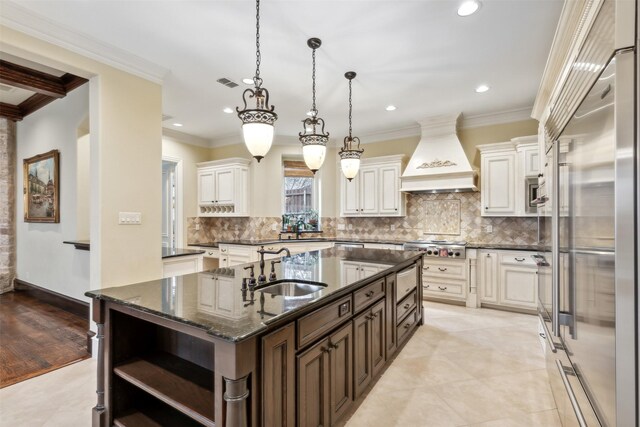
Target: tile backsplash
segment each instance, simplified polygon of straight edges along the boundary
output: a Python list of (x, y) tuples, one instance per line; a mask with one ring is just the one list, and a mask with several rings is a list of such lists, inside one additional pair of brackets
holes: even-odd
[[(321, 223), (324, 237), (394, 240), (438, 239), (457, 240), (478, 243), (524, 244), (535, 244), (537, 240), (537, 219), (529, 217), (481, 217), (480, 212), (480, 192), (468, 192), (464, 193), (407, 194), (407, 215), (403, 217), (367, 217), (357, 218), (323, 217)], [(273, 225), (279, 231), (281, 224), (281, 217), (222, 218), (196, 217), (188, 219), (188, 243), (196, 243), (240, 239), (264, 239), (277, 238), (279, 232), (272, 230)], [(434, 210), (439, 210), (441, 214), (439, 218), (435, 219)], [(487, 232), (487, 226), (492, 226), (492, 232)], [(201, 225), (196, 232), (196, 224)]]

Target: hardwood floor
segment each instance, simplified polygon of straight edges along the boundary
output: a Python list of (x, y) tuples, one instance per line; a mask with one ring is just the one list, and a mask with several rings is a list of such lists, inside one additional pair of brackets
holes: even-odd
[(0, 295), (0, 388), (40, 375), (89, 357), (86, 346), (87, 342), (88, 320), (43, 302), (21, 291), (14, 291)]

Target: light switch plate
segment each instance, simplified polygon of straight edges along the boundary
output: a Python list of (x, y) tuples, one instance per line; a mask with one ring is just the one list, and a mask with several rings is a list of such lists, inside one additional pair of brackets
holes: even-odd
[(139, 212), (119, 212), (119, 217), (118, 221), (119, 225), (140, 225), (141, 223), (141, 213)]

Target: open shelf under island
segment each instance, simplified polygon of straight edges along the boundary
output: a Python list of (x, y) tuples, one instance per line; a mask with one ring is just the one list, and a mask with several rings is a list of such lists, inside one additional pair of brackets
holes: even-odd
[(385, 368), (423, 320), (422, 297), (422, 256), (413, 252), (352, 248), (335, 248), (267, 261), (266, 281), (250, 281), (251, 272), (260, 273), (258, 262), (153, 281), (87, 292), (93, 299), (93, 318), (98, 326), (98, 379), (97, 404), (93, 411), (93, 426), (223, 426), (227, 427), (264, 426), (331, 426), (343, 423), (359, 404)]

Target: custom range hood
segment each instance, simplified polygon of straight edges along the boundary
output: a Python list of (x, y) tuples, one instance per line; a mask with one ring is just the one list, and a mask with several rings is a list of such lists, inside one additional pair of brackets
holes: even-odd
[(401, 178), (401, 191), (408, 192), (443, 192), (466, 191), (477, 191), (477, 173), (471, 166), (467, 158), (457, 135), (458, 125), (461, 114), (432, 117), (419, 122), (421, 127), (421, 138)]

